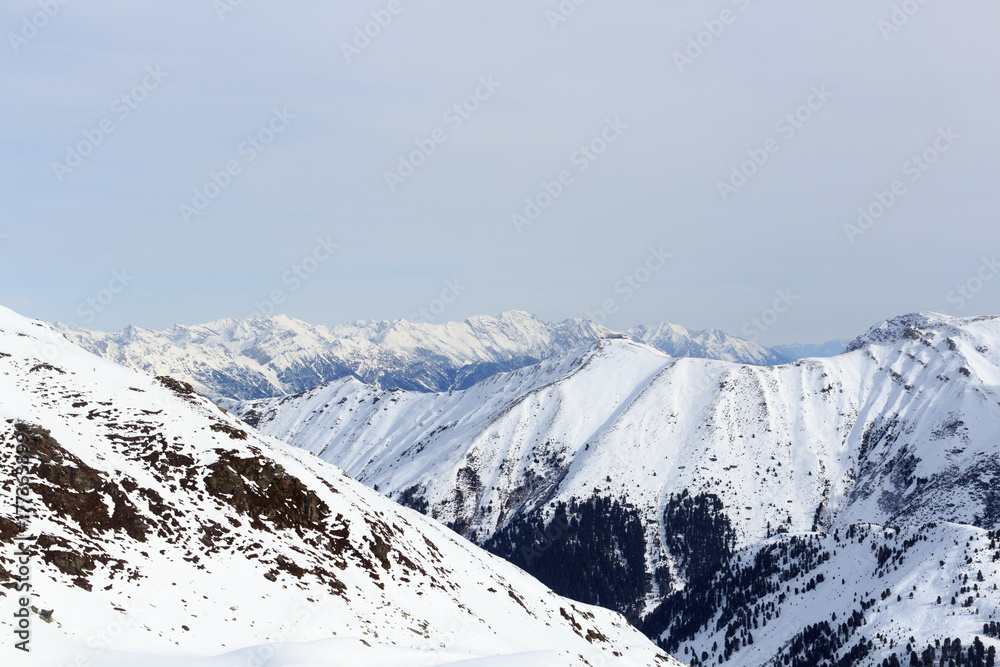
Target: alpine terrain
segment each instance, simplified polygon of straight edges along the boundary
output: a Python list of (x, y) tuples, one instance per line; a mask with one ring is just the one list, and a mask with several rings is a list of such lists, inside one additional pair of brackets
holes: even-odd
[(349, 475), (403, 504), (419, 510), (524, 569), (563, 595), (620, 611), (678, 658), (693, 665), (994, 665), (1000, 572), (1000, 317), (957, 318), (921, 312), (884, 321), (853, 341), (842, 355), (769, 367), (672, 356), (634, 340), (601, 340), (577, 346), (529, 367), (490, 377), (462, 391), (430, 393), (380, 389), (347, 377), (292, 396), (244, 402), (236, 408), (247, 423), (345, 469)]
[[(444, 391), (464, 388), (499, 372), (514, 370), (590, 342), (613, 332), (589, 320), (574, 319), (556, 323), (544, 323), (529, 313), (514, 311), (495, 317), (474, 317), (465, 321), (442, 324), (413, 323), (405, 320), (358, 322), (328, 328), (281, 316), (221, 320), (198, 326), (175, 326), (161, 333), (131, 326), (114, 334), (62, 327), (68, 338), (101, 357), (156, 375), (166, 374), (192, 384), (196, 390), (213, 398), (254, 399), (293, 394), (332, 380), (353, 377), (374, 386), (425, 391)], [(677, 325), (663, 323), (629, 329), (627, 334), (675, 356), (707, 357), (756, 364), (777, 364), (785, 358), (754, 343), (717, 331), (690, 331)]]
[(5, 499), (0, 508), (0, 627), (5, 638), (0, 656), (3, 665), (233, 666), (240, 665), (581, 665), (678, 665), (615, 612), (562, 598), (519, 569), (464, 540), (442, 526), (373, 492), (325, 461), (253, 430), (177, 379), (151, 376), (105, 361), (69, 343), (56, 329), (0, 308), (0, 481)]

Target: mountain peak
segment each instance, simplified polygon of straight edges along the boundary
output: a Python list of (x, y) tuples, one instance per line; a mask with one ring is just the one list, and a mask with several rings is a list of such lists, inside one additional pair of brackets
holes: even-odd
[[(238, 319), (223, 319), (196, 326), (175, 326), (161, 333), (132, 327), (114, 334), (83, 330), (66, 330), (66, 335), (95, 354), (148, 372), (167, 373), (190, 383), (201, 393), (218, 398), (251, 399), (294, 394), (343, 377), (354, 377), (379, 387), (439, 391), (465, 388), (491, 375), (520, 368), (590, 343), (612, 332), (594, 321), (579, 318), (547, 323), (528, 311), (510, 309), (495, 316), (472, 316), (461, 322), (432, 323), (412, 322), (403, 319), (362, 321), (325, 328), (283, 315)], [(634, 340), (673, 356), (705, 357), (751, 364), (775, 364), (783, 360), (760, 345), (717, 331), (691, 331), (678, 325), (663, 322), (623, 331)]]
[(911, 337), (914, 333), (940, 327), (951, 323), (958, 318), (930, 311), (922, 311), (896, 316), (875, 324), (848, 344), (846, 351), (851, 352), (870, 345), (884, 344), (894, 342), (906, 337)]
[[(347, 664), (411, 665), (457, 663), (501, 665), (678, 665), (614, 612), (559, 597), (526, 573), (465, 541), (446, 528), (347, 478), (342, 470), (254, 430), (175, 379), (145, 375), (98, 358), (69, 343), (50, 327), (0, 308), (0, 440), (33, 461), (20, 473), (12, 455), (0, 464), (4, 481), (31, 478), (29, 510), (0, 507), (0, 579), (8, 589), (17, 567), (14, 543), (32, 555), (30, 588), (21, 587), (25, 611), (53, 610), (53, 623), (30, 621), (32, 664), (68, 665), (76, 654), (100, 665), (310, 664), (328, 666)], [(9, 644), (0, 649), (3, 664), (26, 664)], [(37, 354), (58, 337), (64, 343), (41, 364)], [(0, 627), (13, 637), (17, 616), (3, 615)], [(94, 636), (109, 628), (115, 636), (95, 650)]]
[[(345, 467), (352, 477), (434, 518), (571, 595), (643, 619), (641, 627), (694, 665), (850, 665), (870, 667), (908, 662), (884, 662), (908, 643), (917, 648), (951, 636), (971, 644), (972, 621), (996, 618), (1000, 595), (981, 584), (1000, 578), (996, 548), (1000, 514), (996, 387), (1000, 385), (1000, 318), (952, 318), (930, 312), (895, 317), (872, 328), (866, 339), (880, 344), (869, 352), (767, 367), (667, 356), (637, 339), (592, 340), (529, 366), (491, 377), (463, 390), (443, 393), (387, 392), (354, 383), (333, 383), (292, 398), (255, 401), (233, 406), (263, 431)], [(654, 330), (661, 339), (675, 332), (665, 325)]]

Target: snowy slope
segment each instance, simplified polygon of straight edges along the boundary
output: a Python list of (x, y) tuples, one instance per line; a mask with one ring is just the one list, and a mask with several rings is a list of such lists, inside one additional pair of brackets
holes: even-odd
[[(706, 598), (701, 591), (722, 592), (723, 604), (709, 607), (703, 630), (678, 642), (677, 656), (693, 665), (717, 664), (717, 654), (740, 665), (792, 665), (807, 667), (823, 666), (824, 646), (833, 645), (840, 656), (852, 656), (847, 665), (877, 665), (895, 656), (901, 665), (910, 664), (910, 652), (923, 653), (929, 646), (957, 639), (968, 649), (978, 638), (986, 649), (1000, 650), (1000, 640), (984, 633), (984, 623), (997, 622), (1000, 595), (995, 586), (1000, 577), (1000, 534), (967, 526), (933, 523), (899, 529), (862, 524), (830, 533), (775, 537), (737, 553), (716, 575), (712, 583), (684, 593), (690, 599)], [(698, 605), (687, 605), (686, 613), (677, 613), (684, 605), (666, 605), (670, 614), (669, 629), (698, 616)], [(943, 652), (938, 646), (933, 664), (938, 665)]]
[(819, 357), (829, 357), (836, 356), (844, 352), (851, 341), (844, 339), (836, 339), (818, 344), (790, 344), (773, 346), (769, 349), (780, 359), (781, 363), (789, 363), (801, 359)]
[[(367, 489), (321, 459), (257, 433), (175, 379), (155, 378), (98, 358), (68, 343), (55, 329), (0, 308), (0, 437), (5, 454), (0, 463), (0, 483), (8, 500), (14, 496), (15, 449), (20, 441), (32, 452), (28, 478), (33, 511), (25, 532), (19, 532), (12, 501), (0, 505), (0, 628), (5, 638), (0, 656), (3, 665), (384, 665), (677, 665), (615, 613), (562, 599), (524, 572), (466, 542), (438, 524)], [(12, 649), (14, 537), (35, 537), (30, 567), (31, 605), (55, 611), (50, 625), (33, 616), (31, 655)]]
[[(231, 318), (193, 327), (176, 326), (160, 333), (132, 326), (116, 333), (63, 329), (71, 339), (97, 355), (155, 375), (167, 374), (190, 383), (199, 391), (213, 397), (252, 399), (292, 394), (335, 379), (354, 377), (376, 386), (431, 391), (464, 388), (496, 373), (523, 367), (608, 334), (609, 330), (589, 320), (576, 319), (555, 323), (544, 323), (528, 313), (513, 311), (494, 317), (474, 317), (459, 323), (432, 324), (412, 323), (405, 320), (360, 322), (329, 328), (311, 325), (283, 316), (236, 320)], [(759, 345), (716, 331), (692, 331), (666, 323), (628, 331), (633, 337), (676, 356), (694, 356), (764, 364), (778, 362), (778, 357)]]
[[(776, 534), (828, 533), (860, 523), (916, 527), (928, 522), (951, 522), (995, 529), (1000, 526), (1000, 318), (954, 318), (925, 312), (893, 319), (859, 337), (845, 355), (767, 367), (668, 356), (634, 341), (602, 341), (574, 349), (536, 365), (486, 380), (464, 391), (433, 394), (379, 390), (347, 378), (291, 397), (242, 404), (238, 410), (258, 428), (344, 467), (350, 475), (403, 503), (424, 511), (554, 583), (560, 577), (551, 559), (575, 557), (562, 542), (577, 540), (572, 529), (551, 528), (556, 506), (572, 507), (593, 498), (620, 499), (632, 509), (618, 522), (641, 532), (645, 541), (639, 556), (622, 549), (623, 533), (608, 542), (626, 567), (613, 595), (596, 601), (616, 607), (638, 619), (690, 583), (692, 562), (704, 558), (670, 531), (695, 541), (707, 533), (731, 531), (731, 545), (720, 539), (721, 550), (755, 550)], [(645, 588), (633, 584), (636, 561), (645, 579)], [(683, 494), (696, 499), (695, 509), (685, 509)], [(693, 531), (691, 516), (705, 524)], [(896, 618), (896, 635), (906, 629)]]

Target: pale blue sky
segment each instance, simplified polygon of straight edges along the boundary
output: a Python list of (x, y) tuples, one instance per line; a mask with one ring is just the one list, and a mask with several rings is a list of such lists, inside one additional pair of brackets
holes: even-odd
[[(881, 318), (922, 309), (968, 315), (1000, 312), (1000, 282), (982, 262), (999, 252), (1000, 10), (994, 2), (776, 1), (586, 1), (564, 21), (553, 22), (558, 0), (489, 2), (343, 2), (246, 0), (219, 16), (229, 0), (8, 2), (0, 8), (3, 122), (0, 126), (0, 303), (28, 315), (109, 331), (131, 323), (156, 329), (267, 310), (273, 292), (281, 302), (274, 310), (317, 323), (408, 317), (435, 303), (451, 279), (462, 287), (436, 321), (523, 308), (551, 321), (606, 310), (611, 327), (666, 320), (694, 328), (721, 328), (737, 334), (774, 305), (777, 290), (790, 290), (796, 299), (759, 334), (765, 344), (853, 336)], [(850, 242), (844, 228), (898, 179), (902, 188), (885, 214)], [(765, 163), (724, 201), (717, 185), (752, 154)], [(402, 183), (386, 184), (401, 157), (443, 138)], [(544, 181), (557, 197), (530, 225), (511, 222), (531, 198), (548, 204)], [(387, 24), (348, 60), (342, 47), (375, 18)], [(920, 8), (890, 32), (894, 4)], [(652, 248), (671, 257), (657, 271), (645, 269)], [(925, 169), (904, 163), (928, 149), (936, 162)], [(200, 204), (193, 190), (214, 196), (196, 216), (180, 208)], [(675, 56), (700, 39), (705, 46), (687, 62)], [(591, 161), (577, 150), (592, 141), (601, 154)], [(798, 112), (805, 121), (778, 125), (780, 118)], [(316, 239), (339, 244), (330, 257)], [(83, 144), (79, 164), (66, 150)]]

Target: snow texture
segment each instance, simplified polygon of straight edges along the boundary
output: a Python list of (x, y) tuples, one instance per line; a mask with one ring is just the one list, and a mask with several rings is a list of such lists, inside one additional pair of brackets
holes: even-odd
[[(395, 499), (424, 502), (428, 513), (481, 543), (521, 515), (592, 496), (623, 499), (635, 507), (646, 524), (649, 573), (665, 565), (679, 578), (678, 562), (692, 555), (672, 553), (663, 525), (665, 507), (674, 494), (711, 494), (719, 498), (735, 535), (735, 548), (745, 562), (777, 540), (808, 539), (836, 555), (818, 569), (827, 579), (806, 597), (790, 594), (794, 581), (781, 582), (780, 624), (754, 633), (758, 640), (738, 664), (763, 666), (808, 625), (836, 613), (842, 620), (887, 587), (894, 594), (866, 612), (865, 637), (883, 636), (898, 649), (916, 634), (920, 650), (929, 637), (968, 637), (997, 613), (996, 562), (984, 551), (985, 529), (1000, 529), (1000, 321), (998, 317), (957, 318), (922, 312), (888, 320), (857, 339), (839, 356), (768, 367), (670, 356), (635, 340), (601, 340), (574, 348), (530, 367), (491, 377), (465, 390), (432, 394), (374, 388), (351, 378), (333, 382), (290, 397), (246, 402), (233, 407), (257, 428), (344, 468), (353, 477)], [(955, 577), (982, 568), (989, 573), (971, 608), (932, 604), (927, 600), (956, 595)], [(876, 573), (872, 562), (876, 541), (903, 542), (914, 533), (926, 536), (889, 572)], [(857, 525), (872, 526), (874, 537), (862, 546), (838, 547), (831, 536)], [(709, 622), (688, 644), (707, 651), (728, 629)], [(646, 608), (650, 611), (685, 585), (682, 579), (666, 591), (651, 582)], [(871, 659), (887, 657), (889, 644), (875, 646)]]
[[(576, 319), (546, 324), (527, 312), (513, 311), (494, 317), (483, 316), (442, 324), (413, 323), (405, 320), (358, 322), (331, 327), (315, 326), (285, 316), (221, 320), (198, 326), (175, 326), (161, 333), (132, 326), (115, 333), (62, 328), (73, 341), (101, 357), (156, 375), (167, 374), (192, 384), (198, 391), (214, 398), (253, 399), (293, 394), (333, 380), (350, 376), (378, 387), (428, 391), (463, 389), (498, 372), (514, 370), (610, 334), (609, 330), (589, 320)], [(663, 323), (630, 329), (626, 333), (672, 355), (714, 358), (756, 364), (778, 363), (782, 358), (763, 347), (718, 331), (690, 331), (677, 325)]]
[[(615, 612), (562, 599), (520, 570), (465, 541), (442, 526), (375, 493), (316, 456), (260, 434), (175, 379), (158, 378), (103, 360), (69, 343), (58, 330), (0, 308), (0, 485), (7, 500), (0, 504), (0, 633), (4, 638), (0, 654), (2, 665), (193, 665), (197, 666), (304, 665), (661, 665), (677, 665)], [(13, 649), (15, 493), (15, 448), (21, 440), (33, 454), (28, 478), (33, 511), (27, 533), (36, 538), (31, 564), (31, 605), (54, 611), (52, 624), (32, 615), (31, 654)]]

